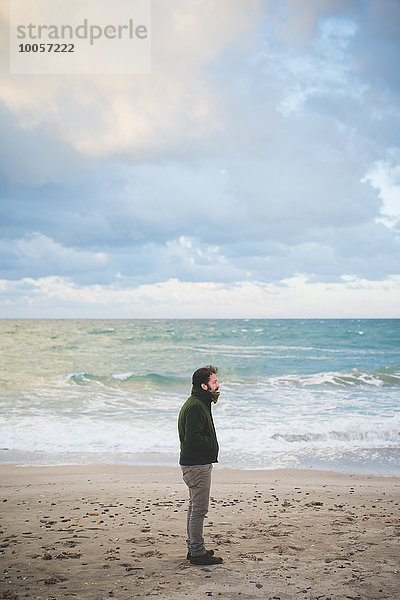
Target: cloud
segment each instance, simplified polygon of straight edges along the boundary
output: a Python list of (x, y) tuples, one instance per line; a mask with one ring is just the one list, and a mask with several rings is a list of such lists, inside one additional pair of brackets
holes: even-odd
[(61, 276), (72, 274), (79, 280), (87, 280), (89, 272), (89, 278), (99, 280), (99, 273), (106, 271), (108, 260), (107, 255), (101, 252), (96, 253), (64, 247), (43, 235), (39, 234), (33, 234), (24, 238), (16, 240), (13, 245), (8, 242), (0, 242), (0, 254), (2, 266), (8, 264), (12, 267), (3, 271), (11, 279), (19, 279), (22, 273), (30, 274), (32, 278), (46, 277), (50, 273), (56, 273)]
[[(243, 280), (278, 281), (297, 272), (306, 272), (326, 281), (335, 281), (345, 272), (376, 279), (396, 272), (399, 246), (395, 234), (375, 218), (381, 214), (378, 192), (367, 183), (355, 182), (350, 173), (338, 183), (323, 160), (315, 163), (316, 171), (306, 182), (301, 173), (307, 166), (307, 157), (294, 155), (290, 165), (279, 156), (269, 165), (255, 157), (245, 164), (225, 156), (223, 171), (212, 164), (189, 165), (166, 162), (127, 167), (106, 164), (99, 172), (88, 172), (62, 184), (51, 184), (32, 190), (27, 188), (11, 193), (5, 203), (1, 229), (5, 239), (2, 276), (13, 278), (65, 275), (80, 283), (97, 282), (110, 283), (121, 275), (128, 285), (164, 281), (175, 277), (184, 281), (239, 281)], [(96, 255), (107, 255), (107, 260), (98, 262)], [(284, 176), (279, 170), (281, 165), (287, 165)], [(343, 160), (342, 169), (348, 168)]]
[[(63, 278), (42, 278), (37, 280), (27, 279), (19, 283), (0, 280), (0, 308), (4, 317), (13, 318), (22, 312), (29, 318), (75, 317), (88, 318), (151, 318), (215, 318), (245, 318), (250, 315), (256, 318), (366, 318), (376, 317), (389, 318), (398, 316), (398, 308), (400, 300), (400, 277), (393, 277), (384, 283), (344, 276), (340, 282), (330, 284), (312, 283), (304, 275), (297, 275), (277, 285), (258, 282), (243, 282), (231, 285), (208, 282), (181, 282), (174, 278), (165, 282), (121, 290), (116, 285), (108, 286), (95, 285), (79, 286)], [(325, 303), (319, 302), (322, 296)]]
[(376, 220), (383, 223), (390, 228), (398, 231), (400, 224), (400, 195), (399, 191), (400, 183), (400, 153), (397, 151), (392, 153), (391, 160), (385, 161), (378, 161), (366, 177), (366, 180), (369, 180), (373, 186), (379, 190), (379, 196), (382, 201), (381, 216)]
[(82, 77), (46, 76), (37, 77), (4, 76), (0, 88), (0, 97), (8, 108), (16, 114), (22, 127), (32, 129), (44, 123), (61, 139), (83, 155), (98, 157), (111, 156), (116, 153), (128, 154), (134, 158), (152, 156), (182, 143), (195, 143), (219, 128), (223, 113), (203, 72), (206, 65), (216, 57), (221, 50), (238, 36), (252, 28), (261, 14), (262, 0), (237, 0), (233, 3), (228, 0), (201, 0), (191, 4), (180, 0), (155, 0), (152, 9), (152, 46), (153, 66), (151, 75), (123, 76), (92, 76)]
[[(66, 289), (86, 306), (85, 293), (109, 299), (147, 286), (179, 289), (181, 294), (199, 294), (208, 285), (221, 296), (228, 291), (241, 307), (240, 294), (253, 294), (256, 309), (260, 291), (276, 285), (281, 298), (282, 283), (301, 273), (307, 278), (304, 286), (324, 294), (348, 297), (348, 282), (343, 283), (343, 275), (374, 283), (398, 274), (400, 195), (398, 172), (399, 142), (398, 3), (390, 0), (350, 1), (210, 1), (153, 2), (153, 70), (150, 76), (27, 77), (3, 75), (0, 82), (0, 121), (4, 142), (0, 151), (1, 235), (1, 278), (12, 281), (53, 282), (49, 289)], [(41, 285), (31, 284), (30, 292), (45, 301)], [(62, 300), (61, 291), (50, 297)]]

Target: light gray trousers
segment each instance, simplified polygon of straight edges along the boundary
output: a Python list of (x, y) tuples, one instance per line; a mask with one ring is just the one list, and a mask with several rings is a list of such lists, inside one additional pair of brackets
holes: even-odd
[(203, 533), (203, 527), (204, 519), (208, 511), (210, 494), (211, 480), (212, 464), (204, 465), (182, 466), (183, 479), (189, 490), (189, 504), (187, 516), (187, 544), (189, 553), (193, 556), (201, 556), (206, 552), (204, 544)]

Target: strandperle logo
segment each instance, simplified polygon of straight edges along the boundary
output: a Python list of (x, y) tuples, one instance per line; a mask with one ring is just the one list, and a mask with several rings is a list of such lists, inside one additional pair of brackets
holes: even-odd
[(37, 24), (31, 23), (27, 25), (17, 25), (17, 39), (22, 40), (40, 40), (45, 39), (47, 40), (68, 41), (76, 39), (83, 40), (89, 40), (90, 45), (94, 45), (95, 41), (103, 38), (111, 40), (116, 39), (133, 39), (144, 40), (148, 38), (148, 29), (146, 25), (140, 24), (135, 24), (133, 19), (129, 19), (128, 24), (108, 25), (103, 27), (96, 24), (89, 24), (88, 19), (84, 19), (82, 24), (75, 27), (68, 25)]
[(10, 0), (10, 72), (14, 74), (145, 74), (151, 72), (151, 0)]

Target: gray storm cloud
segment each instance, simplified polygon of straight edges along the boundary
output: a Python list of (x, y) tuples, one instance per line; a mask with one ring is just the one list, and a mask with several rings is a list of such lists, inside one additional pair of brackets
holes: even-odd
[[(388, 0), (361, 2), (212, 2), (204, 0), (194, 7), (184, 2), (155, 2), (153, 73), (147, 77), (17, 78), (3, 76), (0, 90), (3, 143), (1, 154), (1, 278), (17, 280), (27, 277), (65, 276), (79, 284), (113, 284), (134, 286), (171, 280), (229, 283), (243, 281), (276, 282), (303, 272), (318, 281), (335, 282), (345, 273), (377, 281), (398, 272), (399, 241), (397, 220), (389, 228), (380, 219), (383, 203), (380, 192), (368, 175), (379, 161), (393, 169), (398, 152), (399, 128), (399, 3)], [(169, 38), (161, 23), (169, 23)]]

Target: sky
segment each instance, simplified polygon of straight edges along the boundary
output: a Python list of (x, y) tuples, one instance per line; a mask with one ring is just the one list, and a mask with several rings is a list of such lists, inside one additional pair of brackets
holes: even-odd
[(0, 318), (400, 318), (400, 0), (152, 0), (152, 66), (149, 75), (10, 75), (7, 50), (8, 16), (5, 3), (0, 4), (1, 61), (0, 86)]

